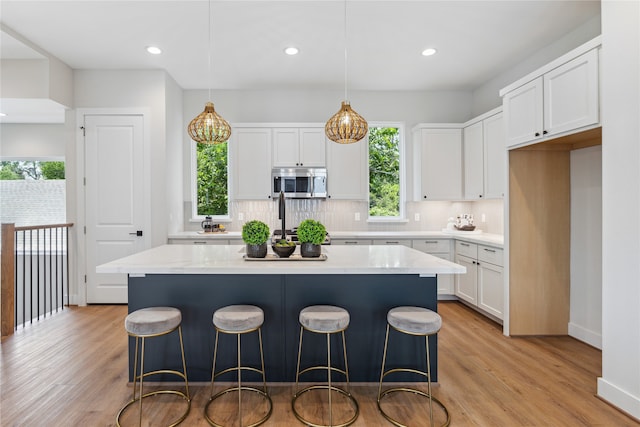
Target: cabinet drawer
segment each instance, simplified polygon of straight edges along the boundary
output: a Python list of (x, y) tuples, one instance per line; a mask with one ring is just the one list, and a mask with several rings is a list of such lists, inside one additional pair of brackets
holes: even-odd
[(342, 239), (332, 238), (331, 240), (331, 244), (334, 245), (371, 245), (372, 241), (371, 240), (363, 239)]
[(451, 248), (451, 239), (421, 239), (419, 240), (413, 240), (412, 243), (414, 249), (424, 252), (429, 253), (449, 253)]
[(500, 266), (503, 266), (503, 249), (479, 245), (477, 251), (478, 255), (477, 257), (479, 261), (488, 263)]
[(465, 256), (476, 259), (477, 258), (478, 250), (477, 252), (478, 245), (473, 243), (465, 242), (461, 241), (457, 241), (455, 246), (456, 250), (456, 254)]
[(411, 240), (407, 239), (395, 239), (392, 238), (388, 239), (374, 239), (373, 242), (374, 245), (403, 245), (409, 247), (411, 247)]

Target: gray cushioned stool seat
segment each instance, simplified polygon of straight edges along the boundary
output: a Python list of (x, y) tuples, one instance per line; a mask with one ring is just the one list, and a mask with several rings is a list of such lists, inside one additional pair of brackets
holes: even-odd
[(214, 312), (213, 319), (213, 324), (219, 329), (224, 331), (235, 332), (249, 331), (262, 326), (264, 319), (264, 313), (262, 309), (256, 306), (248, 305), (231, 305), (219, 309)]
[(308, 306), (302, 310), (299, 315), (299, 320), (302, 326), (310, 330), (325, 333), (337, 332), (347, 328), (350, 321), (350, 317), (348, 311), (340, 307), (324, 305)]
[(130, 335), (143, 336), (156, 335), (169, 332), (179, 326), (181, 322), (181, 313), (179, 309), (171, 307), (150, 307), (137, 310), (129, 314), (125, 320), (125, 329)]
[(442, 325), (442, 320), (440, 315), (433, 311), (422, 307), (404, 306), (390, 309), (387, 315), (387, 320), (390, 325), (397, 329), (408, 333), (430, 335), (438, 332)]

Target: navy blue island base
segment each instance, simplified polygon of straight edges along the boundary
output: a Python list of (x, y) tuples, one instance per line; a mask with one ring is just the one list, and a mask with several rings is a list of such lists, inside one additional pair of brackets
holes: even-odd
[[(354, 382), (375, 382), (379, 380), (386, 324), (387, 310), (400, 305), (422, 306), (437, 311), (437, 288), (436, 277), (421, 277), (416, 274), (383, 274), (377, 275), (347, 274), (147, 274), (142, 277), (131, 275), (128, 280), (128, 312), (151, 306), (172, 306), (181, 310), (186, 360), (189, 381), (205, 382), (211, 380), (211, 368), (215, 334), (211, 317), (216, 309), (233, 304), (249, 304), (261, 307), (264, 311), (263, 340), (267, 382), (294, 382), (295, 378), (299, 333), (298, 315), (301, 309), (310, 305), (337, 305), (349, 311), (351, 320), (346, 335), (350, 380)], [(425, 371), (424, 339), (397, 333), (391, 335), (387, 366), (411, 366)], [(177, 333), (148, 340), (146, 344), (145, 370), (181, 368)], [(326, 337), (305, 332), (302, 359), (302, 366), (326, 364)], [(221, 334), (216, 370), (234, 365), (236, 361), (236, 345), (235, 336)], [(257, 337), (250, 334), (242, 337), (243, 365), (260, 365)], [(430, 338), (432, 380), (437, 381), (437, 335)], [(341, 346), (338, 333), (332, 342), (332, 361), (341, 361)], [(425, 379), (405, 374), (387, 377), (387, 381), (421, 381)], [(132, 381), (134, 339), (129, 339), (129, 377)], [(325, 381), (327, 374), (317, 372), (300, 379), (306, 381)], [(243, 373), (243, 381), (259, 380), (251, 373)], [(174, 380), (170, 376), (159, 380)], [(337, 374), (334, 380), (343, 381)]]

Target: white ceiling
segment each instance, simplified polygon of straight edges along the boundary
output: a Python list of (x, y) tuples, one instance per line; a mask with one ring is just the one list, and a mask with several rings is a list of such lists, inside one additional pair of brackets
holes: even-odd
[[(345, 74), (345, 3), (347, 20), (348, 86), (350, 90), (472, 90), (600, 13), (600, 1), (560, 0), (528, 1), (428, 1), (306, 0), (288, 1), (254, 0), (212, 1), (211, 74), (208, 73), (208, 1), (119, 1), (58, 1), (0, 0), (0, 21), (2, 25), (75, 69), (165, 69), (183, 89), (326, 89), (343, 89)], [(29, 49), (4, 33), (0, 39), (0, 58), (29, 58)], [(144, 51), (147, 45), (158, 45), (165, 53), (153, 57)], [(282, 54), (289, 44), (298, 47), (301, 53), (293, 57)], [(436, 47), (439, 53), (431, 57), (422, 57), (419, 52), (428, 47)]]

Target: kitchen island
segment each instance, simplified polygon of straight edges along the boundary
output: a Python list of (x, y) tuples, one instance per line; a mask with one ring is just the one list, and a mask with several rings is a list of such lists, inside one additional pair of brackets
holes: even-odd
[[(436, 276), (440, 274), (457, 274), (465, 272), (465, 268), (455, 264), (404, 246), (322, 246), (327, 260), (299, 261), (257, 261), (244, 259), (244, 246), (218, 245), (164, 245), (104, 264), (96, 268), (99, 273), (128, 273), (128, 300), (129, 312), (149, 306), (173, 306), (182, 310), (184, 339), (189, 381), (210, 381), (214, 338), (212, 315), (217, 308), (232, 304), (253, 304), (261, 307), (265, 313), (263, 332), (267, 380), (271, 382), (290, 382), (294, 379), (299, 329), (298, 312), (308, 305), (323, 304), (337, 305), (349, 310), (351, 321), (346, 333), (351, 380), (357, 382), (378, 382), (387, 311), (397, 305), (418, 305), (437, 311)], [(179, 367), (180, 359), (176, 337), (166, 336), (148, 341), (147, 352), (149, 358), (144, 364), (150, 369), (171, 366)], [(398, 334), (388, 364), (400, 359), (421, 361), (425, 358), (418, 340)], [(235, 360), (234, 337), (222, 336), (219, 367), (231, 366)], [(243, 363), (260, 364), (256, 340), (243, 336)], [(302, 354), (306, 363), (321, 364), (326, 357), (325, 351), (307, 352)], [(324, 348), (323, 337), (307, 334), (305, 348)], [(437, 339), (431, 339), (433, 378), (437, 382)], [(132, 371), (134, 341), (130, 338), (130, 379)], [(338, 361), (340, 346), (335, 345), (336, 357)], [(412, 380), (399, 375), (398, 380)]]

